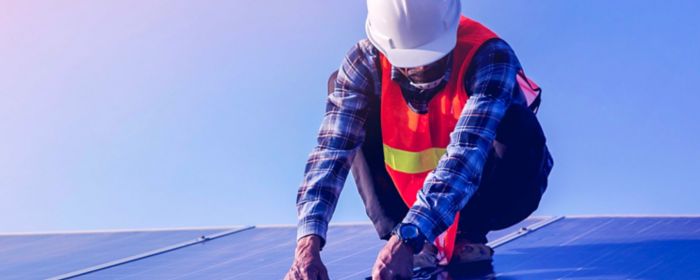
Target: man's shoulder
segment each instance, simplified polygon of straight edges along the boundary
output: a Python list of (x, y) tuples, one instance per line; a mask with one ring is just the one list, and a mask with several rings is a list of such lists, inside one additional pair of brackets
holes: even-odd
[(368, 39), (364, 38), (356, 42), (350, 49), (346, 54), (346, 63), (357, 64), (359, 63), (364, 64), (373, 64), (373, 61), (375, 61), (378, 54), (378, 50), (374, 47)]
[(484, 43), (481, 47), (482, 49), (486, 49), (491, 52), (506, 52), (510, 53), (514, 52), (510, 45), (503, 39), (501, 38), (494, 38), (484, 42)]
[(359, 40), (356, 44), (355, 43), (346, 54), (341, 70), (345, 70), (347, 74), (352, 80), (354, 76), (365, 76), (365, 78), (375, 75), (377, 71), (378, 51), (369, 41), (367, 38)]
[(379, 81), (378, 75), (379, 71), (377, 63), (377, 51), (368, 39), (361, 39), (355, 43), (345, 55), (342, 63), (338, 71), (335, 83), (346, 89), (344, 91), (353, 91), (357, 93), (369, 94), (377, 92), (378, 81)]
[(470, 68), (482, 66), (489, 67), (494, 64), (514, 64), (518, 69), (520, 66), (519, 62), (514, 50), (512, 48), (506, 41), (500, 38), (493, 38), (483, 43), (475, 53), (471, 63)]
[(356, 48), (369, 55), (375, 55), (379, 52), (378, 51), (371, 42), (366, 38), (362, 38), (364, 39), (360, 39), (355, 45), (355, 49)]

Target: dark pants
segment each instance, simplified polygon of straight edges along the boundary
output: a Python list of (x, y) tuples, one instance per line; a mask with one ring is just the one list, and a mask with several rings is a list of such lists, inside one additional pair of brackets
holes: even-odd
[(537, 209), (542, 195), (546, 189), (548, 176), (551, 170), (553, 160), (546, 146), (545, 136), (535, 116), (529, 109), (519, 106), (511, 106), (502, 120), (497, 132), (496, 140), (490, 152), (482, 174), (481, 182), (477, 191), (461, 211), (458, 230), (458, 234), (474, 242), (486, 242), (485, 236), (489, 231), (503, 229), (522, 221)]
[[(506, 228), (519, 222), (526, 218), (537, 209), (541, 197), (547, 186), (547, 180), (552, 164), (552, 159), (545, 144), (545, 137), (535, 115), (527, 108), (515, 105), (508, 109), (498, 128), (496, 139), (485, 164), (479, 188), (461, 211), (458, 230), (458, 236), (474, 242), (486, 242), (486, 234), (490, 231)], [(352, 166), (352, 173), (361, 196), (365, 205), (366, 211), (381, 239), (388, 239), (394, 226), (402, 220), (409, 209), (401, 199), (393, 183), (385, 169), (382, 146), (379, 114), (378, 110), (370, 113), (366, 128), (366, 138), (361, 151), (357, 153)]]

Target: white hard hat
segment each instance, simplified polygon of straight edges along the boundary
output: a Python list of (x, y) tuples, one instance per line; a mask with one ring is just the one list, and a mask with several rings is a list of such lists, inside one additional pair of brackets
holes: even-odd
[(457, 33), (461, 12), (460, 0), (367, 0), (368, 14), (365, 27), (368, 39), (377, 49), (385, 55), (391, 64), (397, 67), (414, 67), (426, 65), (436, 61), (448, 54), (456, 45)]

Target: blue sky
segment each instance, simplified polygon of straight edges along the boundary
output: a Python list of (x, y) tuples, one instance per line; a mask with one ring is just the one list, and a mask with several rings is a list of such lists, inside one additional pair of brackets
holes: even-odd
[[(307, 156), (313, 147), (323, 112), (326, 77), (340, 65), (343, 54), (364, 35), (365, 2), (361, 1), (74, 1), (68, 2), (8, 1), (0, 11), (0, 207), (0, 231), (26, 231), (296, 223), (295, 197)], [(463, 13), (488, 25), (513, 46), (528, 74), (544, 88), (543, 103), (539, 116), (556, 162), (539, 214), (700, 214), (700, 119), (697, 83), (700, 73), (700, 28), (697, 21), (700, 2), (691, 0), (663, 1), (538, 1), (463, 1)], [(366, 221), (366, 216), (352, 179), (348, 180), (333, 221)]]

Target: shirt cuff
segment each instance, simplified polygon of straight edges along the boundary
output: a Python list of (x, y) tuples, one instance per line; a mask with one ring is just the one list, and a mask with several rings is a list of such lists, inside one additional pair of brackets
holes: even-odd
[(309, 235), (315, 235), (319, 236), (321, 240), (320, 249), (322, 250), (326, 242), (326, 236), (328, 225), (327, 223), (319, 221), (299, 221), (297, 228), (297, 241), (302, 238)]
[(434, 218), (424, 213), (428, 213), (427, 209), (412, 207), (409, 211), (405, 217), (402, 222), (405, 223), (409, 223), (417, 226), (422, 234), (425, 236), (428, 242), (432, 243), (438, 235), (442, 233), (447, 228), (441, 229), (437, 226)]

